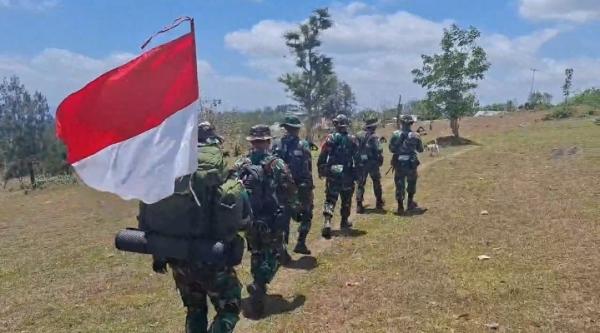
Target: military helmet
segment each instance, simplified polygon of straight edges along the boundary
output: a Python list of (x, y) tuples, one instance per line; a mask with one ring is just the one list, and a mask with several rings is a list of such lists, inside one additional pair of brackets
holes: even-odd
[(286, 127), (301, 128), (302, 126), (302, 124), (298, 117), (294, 116), (286, 116), (283, 121), (280, 125), (282, 127)]
[(414, 122), (414, 120), (412, 116), (410, 115), (403, 115), (400, 120), (402, 123), (407, 124), (413, 124)]
[(333, 125), (337, 128), (339, 127), (344, 128), (349, 126), (350, 122), (347, 116), (343, 114), (338, 114), (333, 120)]
[(215, 127), (211, 123), (207, 121), (204, 121), (198, 124), (198, 142), (206, 142), (210, 139), (213, 138), (217, 139), (222, 140), (219, 136), (215, 134)]
[(369, 118), (365, 118), (364, 122), (365, 122), (364, 128), (372, 128), (377, 126), (378, 125), (378, 121), (377, 117), (367, 117)]
[(245, 137), (247, 141), (257, 141), (268, 140), (272, 139), (271, 132), (269, 126), (261, 124), (260, 125), (256, 125), (251, 127), (249, 132), (249, 136)]

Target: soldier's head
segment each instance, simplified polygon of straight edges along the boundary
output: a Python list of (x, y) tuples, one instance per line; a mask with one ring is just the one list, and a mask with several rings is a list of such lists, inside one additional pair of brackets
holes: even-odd
[(373, 132), (376, 130), (378, 123), (378, 119), (375, 117), (367, 117), (369, 118), (365, 118), (364, 130), (368, 131)]
[(403, 115), (400, 120), (403, 128), (410, 128), (414, 122), (414, 120), (412, 116), (408, 115)]
[(272, 138), (271, 133), (269, 126), (260, 124), (261, 125), (256, 125), (251, 127), (249, 132), (249, 136), (246, 137), (246, 140), (249, 141), (252, 146), (252, 149), (256, 151), (267, 151), (270, 147)]
[(198, 144), (202, 145), (205, 144), (218, 144), (223, 142), (224, 140), (223, 138), (215, 133), (215, 127), (209, 121), (203, 121), (198, 126)]
[(335, 127), (336, 131), (344, 133), (347, 132), (348, 127), (350, 124), (350, 122), (347, 116), (342, 114), (338, 114), (333, 120), (333, 124)]
[(280, 126), (284, 128), (288, 134), (295, 136), (298, 136), (301, 128), (302, 124), (298, 117), (294, 116), (287, 116), (281, 124)]

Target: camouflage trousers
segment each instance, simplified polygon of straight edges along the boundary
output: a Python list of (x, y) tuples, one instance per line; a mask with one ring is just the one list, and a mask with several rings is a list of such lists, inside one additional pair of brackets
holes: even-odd
[[(184, 305), (187, 309), (186, 324), (186, 333), (208, 332), (212, 333), (233, 332), (235, 326), (239, 319), (241, 299), (241, 285), (233, 267), (227, 267), (218, 269), (199, 265), (171, 264), (174, 279), (181, 296)], [(207, 296), (216, 310), (216, 316), (208, 327), (208, 313)]]
[(382, 200), (382, 196), (381, 175), (379, 166), (373, 165), (375, 166), (366, 166), (360, 170), (358, 179), (357, 184), (356, 199), (357, 203), (362, 203), (364, 199), (365, 186), (369, 176), (371, 177), (373, 185), (374, 194), (378, 202)]
[(278, 270), (280, 265), (280, 258), (285, 246), (284, 240), (285, 234), (285, 230), (274, 231), (265, 226), (259, 227), (255, 225), (250, 227), (246, 233), (246, 239), (248, 244), (248, 248), (251, 253), (251, 272), (254, 282), (261, 285), (265, 285), (271, 282)]
[[(312, 225), (313, 212), (314, 206), (314, 195), (313, 190), (314, 186), (311, 184), (303, 184), (301, 182), (298, 188), (298, 197), (300, 204), (300, 218), (297, 222), (299, 223), (298, 230), (298, 241), (304, 241), (310, 230)], [(288, 229), (286, 230), (285, 241), (288, 244), (289, 228), (289, 222), (288, 225)], [(292, 212), (288, 210), (288, 221), (291, 221), (291, 217)]]
[(416, 192), (416, 187), (418, 175), (417, 168), (404, 168), (400, 167), (395, 169), (394, 180), (396, 188), (395, 196), (397, 201), (403, 201), (405, 197), (405, 191), (408, 195), (409, 200), (411, 200)]
[(350, 215), (352, 203), (352, 197), (354, 193), (355, 186), (353, 176), (346, 175), (340, 179), (331, 177), (328, 177), (326, 183), (326, 188), (325, 192), (326, 196), (324, 204), (323, 215), (327, 217), (333, 216), (336, 203), (339, 196), (341, 199), (341, 203), (340, 212), (342, 219), (347, 219)]

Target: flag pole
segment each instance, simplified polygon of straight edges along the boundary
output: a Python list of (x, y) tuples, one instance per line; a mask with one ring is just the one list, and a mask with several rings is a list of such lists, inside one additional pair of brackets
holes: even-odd
[(195, 35), (195, 30), (194, 19), (191, 17), (187, 16), (183, 16), (174, 20), (171, 24), (164, 27), (163, 28), (152, 35), (142, 44), (141, 49), (143, 50), (150, 42), (154, 37), (162, 33), (164, 33), (175, 28), (184, 22), (189, 21), (190, 25), (191, 33)]

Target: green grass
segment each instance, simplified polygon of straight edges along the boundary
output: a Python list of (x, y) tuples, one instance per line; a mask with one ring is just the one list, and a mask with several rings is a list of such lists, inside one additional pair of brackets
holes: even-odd
[[(336, 237), (329, 242), (319, 238), (324, 182), (316, 181), (315, 217), (309, 241), (319, 263), (314, 270), (281, 269), (271, 287), (270, 295), (280, 295), (284, 304), (302, 296), (307, 298), (303, 305), (290, 309), (272, 302), (272, 315), (259, 321), (241, 320), (237, 332), (440, 332), (484, 332), (486, 323), (499, 322), (501, 331), (564, 332), (600, 332), (600, 206), (600, 132), (595, 124), (579, 119), (556, 122), (534, 122), (525, 114), (500, 119), (466, 120), (460, 130), (482, 146), (456, 147), (442, 150), (442, 157), (424, 156), (417, 198), (429, 210), (425, 215), (412, 217), (371, 214), (355, 216), (356, 228), (367, 233), (359, 237)], [(29, 192), (0, 192), (0, 332), (181, 332), (185, 313), (171, 277), (153, 274), (148, 257), (115, 251), (112, 238), (118, 229), (135, 225), (136, 204), (71, 184)], [(387, 208), (394, 209), (392, 176), (383, 177)], [(247, 258), (238, 270), (243, 284), (250, 281)], [(553, 150), (565, 150), (577, 146), (576, 154), (553, 155)], [(375, 203), (369, 188), (366, 196), (368, 205)], [(476, 258), (483, 253), (493, 258), (482, 262)], [(484, 209), (490, 212), (486, 217), (478, 214)]]

